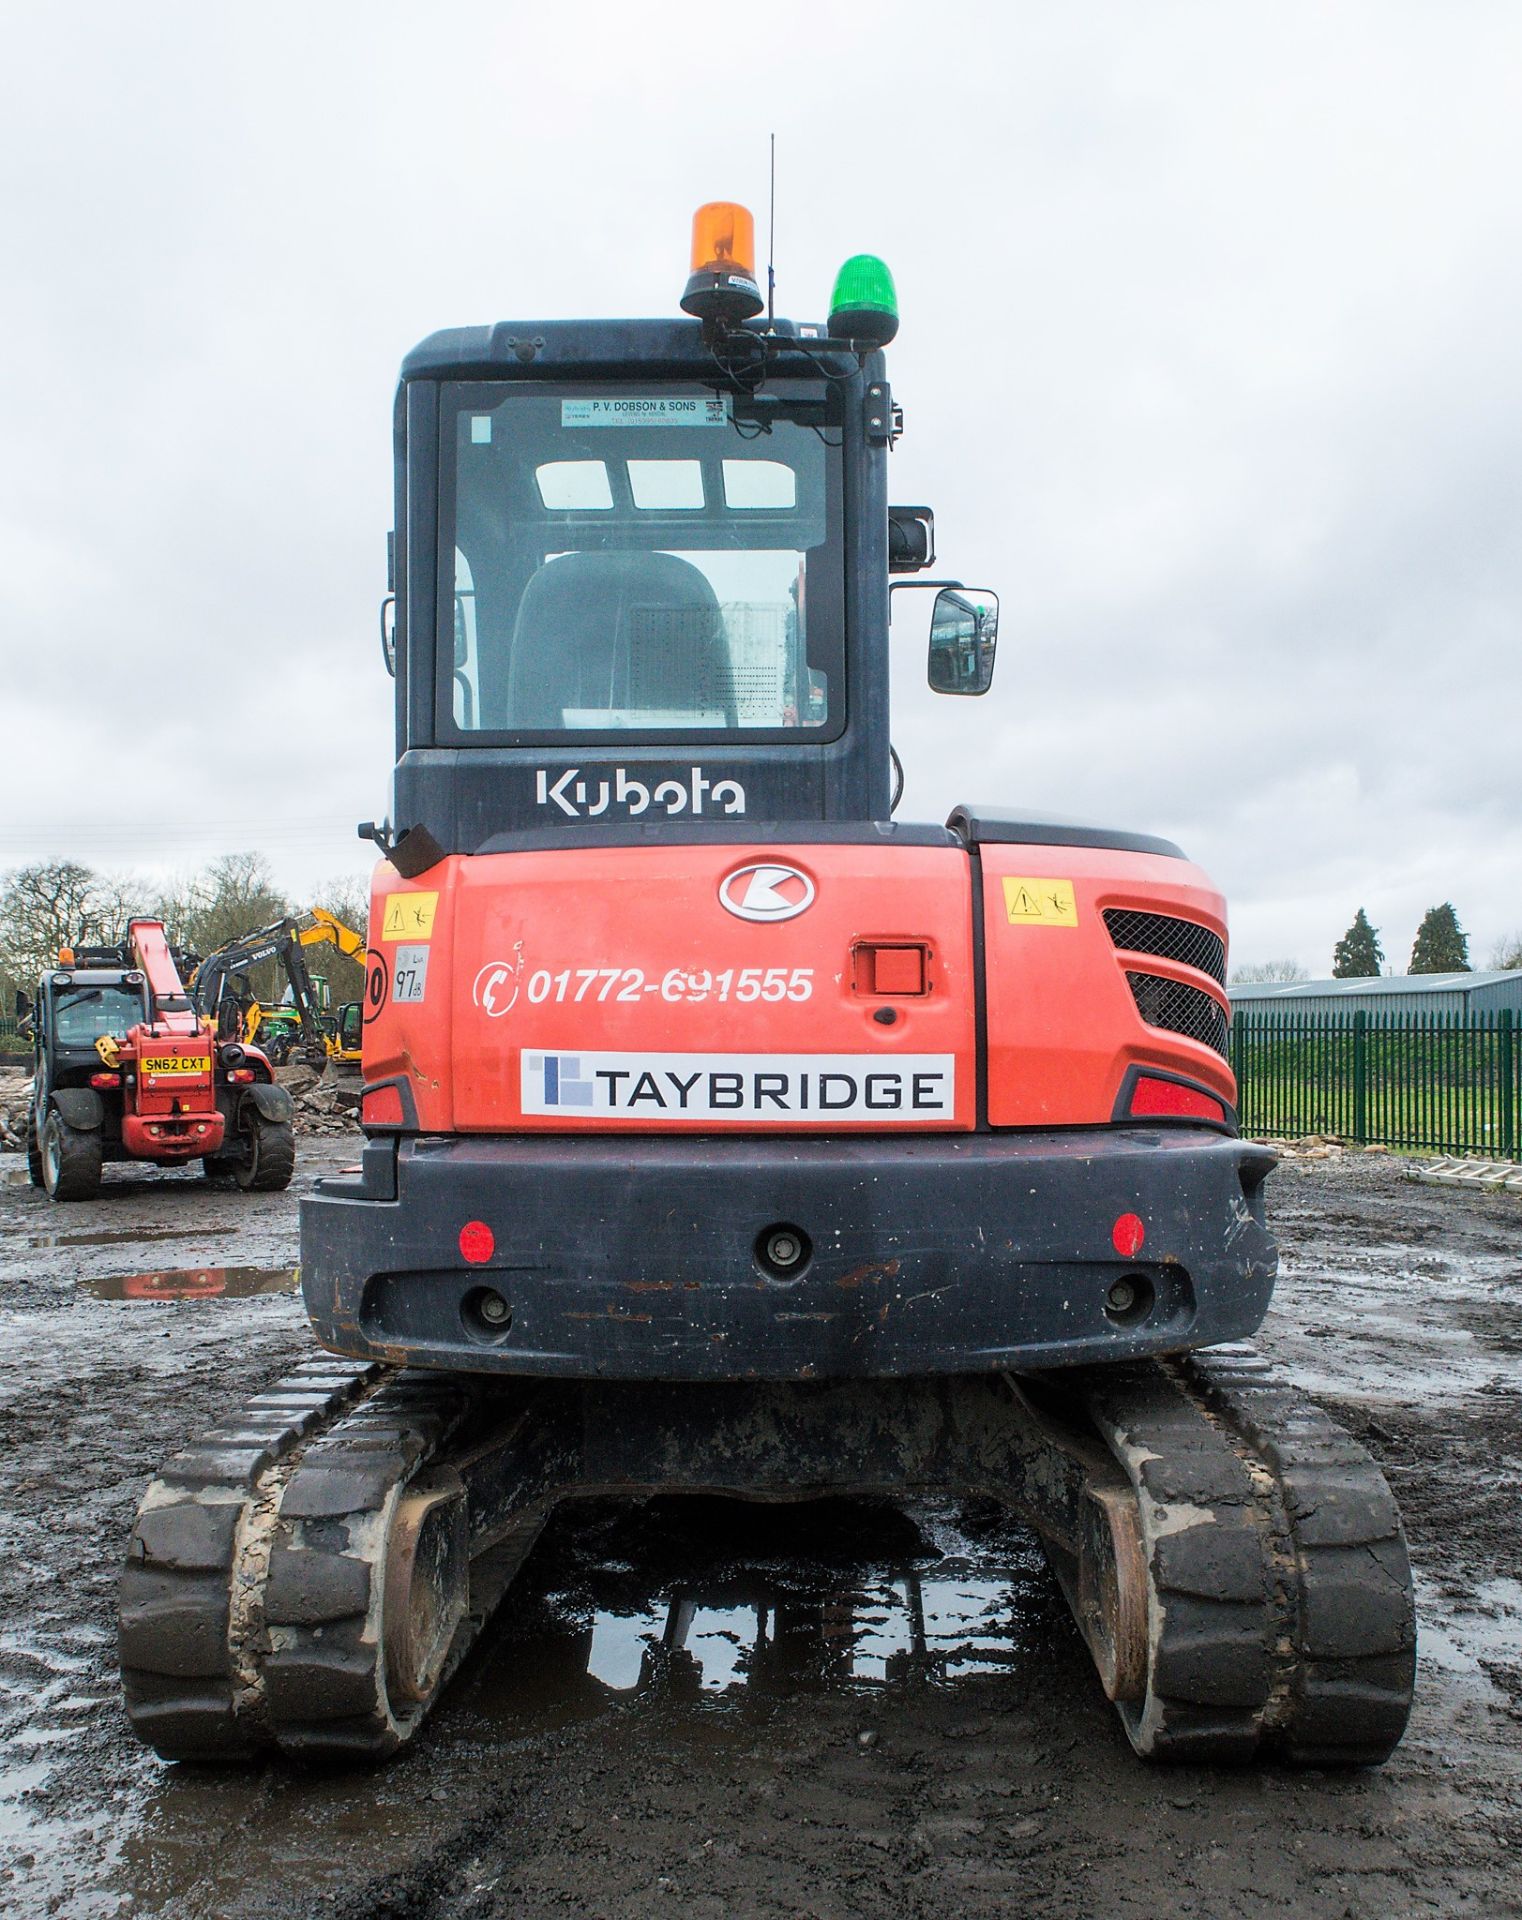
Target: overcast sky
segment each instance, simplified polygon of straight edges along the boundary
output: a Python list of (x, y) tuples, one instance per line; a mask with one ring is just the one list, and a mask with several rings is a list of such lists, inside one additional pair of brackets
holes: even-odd
[(937, 700), (923, 689), (922, 628), (895, 636), (895, 735), (909, 774), (903, 817), (935, 818), (969, 798), (1171, 833), (1230, 896), (1236, 962), (1293, 955), (1319, 975), (1360, 903), (1401, 971), (1423, 909), (1451, 898), (1479, 963), (1522, 918), (1522, 660), (1522, 8), (1513, 1), (976, 5), (807, 8), (489, 4), (11, 5), (0, 66), (0, 657), (5, 765), (0, 867), (52, 854), (158, 872), (259, 845), (295, 896), (366, 863), (353, 823), (385, 811), (391, 703), (375, 637), (390, 506), (390, 400), (401, 355), (434, 327), (507, 319), (675, 311), (694, 206), (711, 197), (748, 200), (764, 232), (767, 133), (778, 133), (778, 310), (820, 319), (841, 257), (877, 250), (896, 272), (904, 323), (890, 365), (909, 428), (892, 466), (895, 498), (935, 505), (944, 569), (1003, 594), (1000, 673), (986, 701)]

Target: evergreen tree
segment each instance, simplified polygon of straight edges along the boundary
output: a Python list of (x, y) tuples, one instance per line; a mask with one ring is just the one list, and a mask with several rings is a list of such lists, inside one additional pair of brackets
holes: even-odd
[(1466, 936), (1460, 927), (1453, 904), (1445, 903), (1428, 909), (1418, 929), (1408, 970), (1410, 975), (1470, 971)]
[(1378, 977), (1384, 957), (1377, 931), (1369, 923), (1364, 909), (1360, 907), (1351, 926), (1335, 947), (1332, 972), (1334, 978), (1353, 978)]

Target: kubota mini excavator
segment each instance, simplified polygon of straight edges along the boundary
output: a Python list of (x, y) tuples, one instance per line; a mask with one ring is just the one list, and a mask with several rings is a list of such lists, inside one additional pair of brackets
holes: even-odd
[[(682, 320), (505, 323), (433, 335), (406, 358), (396, 409), (394, 826), (379, 830), (366, 993), (362, 1165), (302, 1201), (303, 1292), (325, 1356), (295, 1371), (169, 1464), (143, 1500), (121, 1589), (121, 1663), (134, 1726), (166, 1756), (382, 1756), (411, 1739), (561, 1499), (697, 1491), (785, 1501), (830, 1493), (974, 1492), (1004, 1500), (1040, 1533), (1127, 1736), (1140, 1754), (1216, 1762), (1269, 1753), (1320, 1766), (1381, 1762), (1404, 1730), (1415, 1662), (1411, 1582), (1398, 1510), (1371, 1459), (1251, 1349), (1276, 1271), (1262, 1200), (1273, 1153), (1238, 1136), (1228, 1061), (1225, 907), (1206, 877), (1166, 839), (965, 804), (941, 827), (892, 820), (888, 695), (889, 573), (924, 573), (934, 557), (931, 514), (889, 506), (887, 460), (901, 425), (881, 351), (897, 328), (891, 278), (870, 256), (846, 263), (825, 326), (763, 318), (743, 208), (700, 211)], [(930, 684), (951, 695), (986, 689), (998, 630), (994, 595), (931, 581)]]

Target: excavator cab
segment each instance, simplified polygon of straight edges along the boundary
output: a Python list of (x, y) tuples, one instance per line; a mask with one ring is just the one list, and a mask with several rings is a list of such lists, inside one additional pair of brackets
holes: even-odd
[[(1262, 1199), (1273, 1152), (1239, 1137), (1227, 1044), (1225, 903), (1170, 840), (968, 802), (941, 824), (894, 819), (888, 706), (889, 581), (935, 562), (929, 509), (889, 507), (888, 458), (901, 426), (881, 351), (898, 325), (887, 269), (864, 255), (846, 262), (825, 323), (763, 320), (743, 208), (700, 211), (682, 320), (511, 322), (434, 334), (405, 359), (395, 413), (395, 770), (371, 901), (363, 1018), (362, 1161), (302, 1199), (302, 1291), (324, 1355), (263, 1396), (149, 1490), (123, 1588), (123, 1669), (136, 1725), (165, 1754), (384, 1755), (409, 1741), (557, 1503), (587, 1493), (992, 1494), (1038, 1529), (1129, 1740), (1145, 1756), (1239, 1760), (1267, 1750), (1317, 1765), (1378, 1762), (1405, 1725), (1415, 1642), (1400, 1518), (1373, 1463), (1241, 1345), (1262, 1322), (1276, 1267)], [(998, 643), (995, 594), (930, 580), (930, 686), (953, 696), (986, 692)]]

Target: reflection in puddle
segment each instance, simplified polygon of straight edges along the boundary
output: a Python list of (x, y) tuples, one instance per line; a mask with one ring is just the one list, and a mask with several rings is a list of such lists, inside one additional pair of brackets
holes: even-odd
[(822, 1596), (811, 1603), (733, 1607), (709, 1605), (695, 1595), (675, 1596), (663, 1608), (630, 1615), (599, 1612), (586, 1642), (586, 1673), (614, 1694), (635, 1694), (659, 1685), (671, 1693), (723, 1693), (733, 1688), (767, 1689), (775, 1682), (873, 1686), (914, 1678), (939, 1680), (1004, 1670), (1011, 1662), (1016, 1597), (1008, 1580), (984, 1579), (965, 1567), (933, 1580), (909, 1570), (878, 1585)]
[(135, 1228), (72, 1233), (66, 1232), (28, 1235), (27, 1244), (33, 1247), (86, 1247), (119, 1245), (126, 1246), (145, 1241), (187, 1239), (198, 1237), (197, 1230), (182, 1227), (164, 1228)]
[(83, 1278), (78, 1283), (81, 1289), (103, 1300), (159, 1303), (245, 1297), (294, 1291), (300, 1285), (300, 1268), (274, 1270), (246, 1267), (217, 1268), (153, 1271), (130, 1275)]
[(859, 1692), (1009, 1673), (1028, 1659), (1049, 1666), (1055, 1645), (1077, 1644), (1063, 1602), (1034, 1537), (1002, 1517), (989, 1533), (926, 1514), (918, 1526), (899, 1510), (837, 1500), (770, 1509), (734, 1500), (655, 1500), (639, 1510), (565, 1512), (546, 1534), (463, 1691), (476, 1709), (494, 1716), (586, 1711), (620, 1700), (657, 1699), (728, 1705), (822, 1689)]

